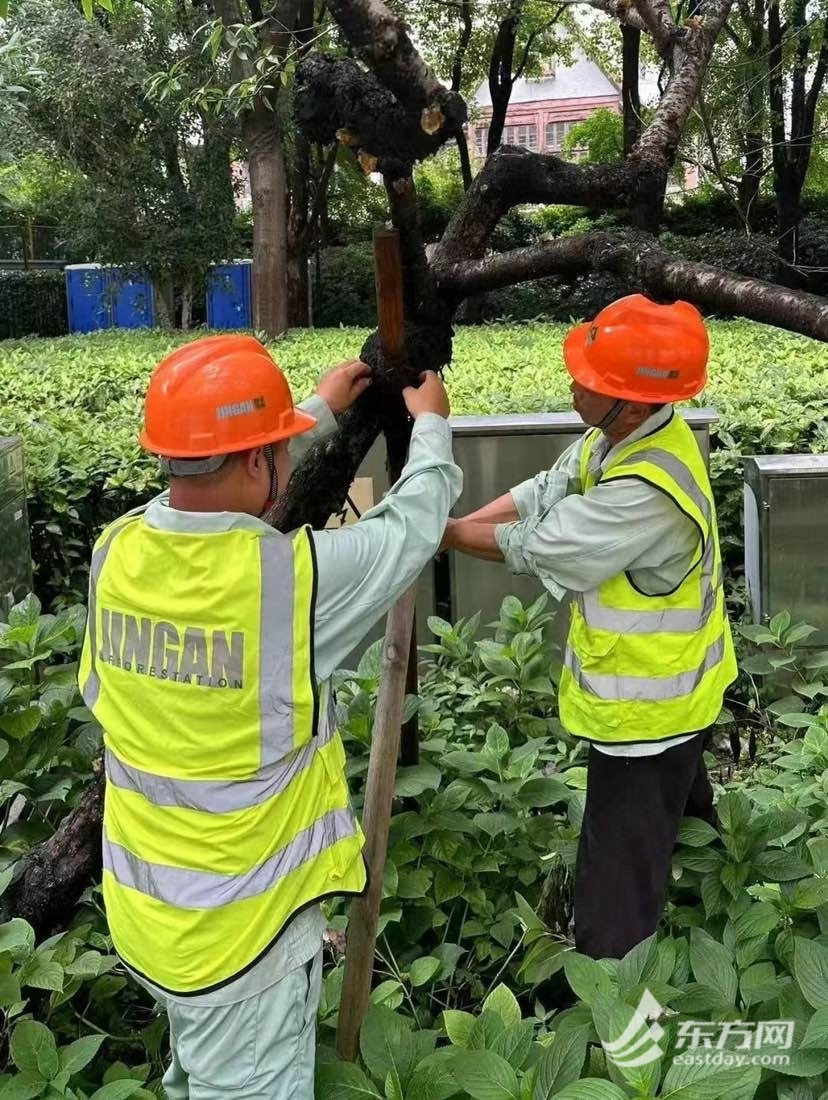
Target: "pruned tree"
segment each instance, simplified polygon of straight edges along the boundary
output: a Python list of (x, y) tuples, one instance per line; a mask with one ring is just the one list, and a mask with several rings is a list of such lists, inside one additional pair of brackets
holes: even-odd
[[(582, 164), (503, 145), (485, 163), (442, 237), (427, 257), (418, 223), (413, 167), (454, 139), (466, 120), (466, 106), (457, 88), (446, 87), (423, 60), (406, 27), (381, 0), (328, 0), (328, 9), (351, 48), (353, 58), (309, 54), (299, 65), (296, 104), (297, 126), (308, 141), (329, 145), (339, 138), (367, 171), (382, 173), (392, 222), (400, 232), (405, 266), (406, 354), (403, 360), (384, 360), (373, 337), (361, 353), (375, 368), (375, 383), (342, 419), (338, 434), (312, 451), (295, 474), (272, 522), (285, 531), (305, 522), (320, 528), (341, 506), (355, 473), (379, 432), (387, 435), (391, 465), (398, 465), (408, 436), (400, 388), (424, 369), (442, 369), (451, 362), (453, 317), (466, 295), (540, 277), (614, 271), (630, 286), (661, 300), (685, 298), (707, 310), (733, 313), (828, 341), (828, 300), (670, 255), (650, 233), (657, 227), (682, 131), (700, 91), (713, 48), (734, 0), (699, 0), (692, 16), (679, 26), (665, 0), (592, 0), (592, 6), (651, 37), (669, 72), (669, 81), (652, 117), (621, 163)], [(52, 841), (46, 855), (35, 850), (4, 897), (5, 910), (24, 916), (44, 932), (60, 919), (67, 901), (86, 883), (99, 841), (99, 792), (92, 790)], [(515, 205), (561, 203), (628, 212), (634, 228), (617, 232), (595, 231), (497, 254), (490, 252), (491, 238), (501, 218)]]

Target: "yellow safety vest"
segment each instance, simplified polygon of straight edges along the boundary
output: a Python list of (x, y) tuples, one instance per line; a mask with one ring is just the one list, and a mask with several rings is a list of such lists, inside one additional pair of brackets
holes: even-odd
[(257, 962), (299, 910), (326, 896), (361, 892), (365, 885), (362, 833), (352, 813), (344, 772), (345, 754), (328, 703), (320, 707), (313, 665), (313, 623), (316, 583), (315, 559), (309, 529), (285, 536), (243, 528), (207, 535), (154, 530), (141, 515), (128, 515), (107, 528), (96, 543), (91, 566), (88, 626), (78, 675), (83, 698), (105, 731), (107, 781), (103, 838), (103, 892), (114, 947), (129, 966), (165, 990), (178, 994), (203, 993), (229, 982)]
[(725, 603), (715, 507), (707, 470), (692, 432), (680, 416), (674, 414), (669, 422), (655, 433), (620, 448), (609, 468), (601, 472), (592, 454), (601, 434), (596, 430), (585, 439), (581, 459), (581, 481), (584, 493), (597, 484), (632, 478), (647, 482), (670, 497), (700, 530), (699, 555), (680, 584), (671, 592), (653, 596), (639, 591), (629, 574), (620, 574), (574, 598), (559, 691), (560, 718), (565, 728), (574, 735), (600, 743), (660, 742), (710, 726), (719, 714), (725, 689), (738, 675)]

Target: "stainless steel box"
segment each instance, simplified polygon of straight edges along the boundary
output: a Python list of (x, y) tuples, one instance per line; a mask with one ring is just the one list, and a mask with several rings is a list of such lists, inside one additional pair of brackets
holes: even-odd
[(744, 485), (745, 571), (754, 622), (763, 622), (784, 609), (795, 619), (805, 621), (820, 629), (809, 641), (809, 645), (828, 646), (828, 548), (826, 544), (826, 519), (828, 515), (828, 454), (752, 456), (745, 460)]
[[(464, 473), (464, 488), (454, 513), (462, 516), (478, 508), (540, 471), (549, 468), (587, 429), (575, 412), (557, 413), (451, 418), (455, 457)], [(418, 640), (422, 644), (431, 640), (425, 620), (435, 613), (452, 620), (481, 611), (483, 624), (497, 618), (504, 597), (511, 594), (528, 603), (544, 591), (540, 582), (532, 578), (512, 576), (502, 564), (486, 562), (453, 553), (424, 571), (418, 589)], [(357, 476), (373, 480), (373, 500), (379, 501), (387, 485), (384, 442), (379, 439), (367, 456)], [(703, 456), (708, 460), (710, 427), (718, 421), (716, 410), (688, 408), (680, 412), (693, 430)], [(369, 635), (369, 642), (382, 634), (382, 623)]]
[(5, 618), (11, 606), (25, 596), (32, 586), (31, 554), (26, 499), (25, 472), (22, 442), (16, 438), (0, 437), (0, 618)]

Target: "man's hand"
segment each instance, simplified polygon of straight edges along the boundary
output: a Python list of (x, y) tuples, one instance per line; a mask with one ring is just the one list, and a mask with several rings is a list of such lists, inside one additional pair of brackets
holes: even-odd
[(349, 408), (371, 383), (371, 368), (358, 360), (350, 360), (328, 371), (320, 380), (316, 389), (317, 395), (323, 398), (334, 415), (339, 415)]
[(402, 394), (407, 408), (411, 416), (415, 419), (425, 413), (433, 413), (447, 419), (451, 410), (448, 396), (445, 386), (437, 374), (431, 371), (427, 371), (420, 375), (420, 385), (416, 387), (410, 386), (403, 389)]

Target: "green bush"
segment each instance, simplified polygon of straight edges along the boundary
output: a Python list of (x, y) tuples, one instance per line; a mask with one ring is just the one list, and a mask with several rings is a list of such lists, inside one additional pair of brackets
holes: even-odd
[[(742, 663), (745, 674), (766, 678), (762, 700), (744, 713), (762, 719), (765, 751), (761, 764), (718, 790), (719, 829), (690, 818), (681, 823), (662, 923), (657, 932), (620, 960), (592, 960), (572, 950), (571, 878), (584, 804), (585, 750), (563, 732), (557, 718), (556, 687), (559, 665), (549, 639), (546, 596), (527, 608), (507, 597), (497, 622), (481, 633), (477, 619), (454, 624), (432, 619), (436, 642), (425, 649), (419, 697), (406, 699), (406, 717), (418, 713), (422, 761), (398, 771), (369, 1016), (362, 1029), (358, 1064), (338, 1063), (332, 1049), (343, 979), (342, 940), (347, 927), (344, 902), (330, 903), (316, 1095), (322, 1100), (385, 1096), (401, 1100), (667, 1100), (774, 1100), (820, 1100), (828, 1083), (828, 816), (826, 810), (828, 755), (828, 653), (802, 653), (810, 628), (780, 615), (769, 627), (744, 630), (760, 653)], [(114, 955), (95, 886), (81, 900), (75, 923), (36, 946), (33, 928), (19, 918), (0, 925), (0, 1096), (111, 1100), (159, 1096), (167, 1027)], [(69, 685), (83, 618), (82, 608), (44, 617), (30, 596), (0, 626), (0, 729), (28, 761), (22, 771), (23, 819), (51, 831), (58, 823), (59, 784), (87, 783), (97, 740)], [(680, 1024), (782, 1021), (793, 1023), (787, 1063), (681, 1065)], [(349, 780), (357, 807), (362, 799), (381, 668), (379, 645), (366, 653), (358, 669), (337, 674), (337, 718), (348, 748)], [(645, 990), (657, 1001), (659, 1056), (641, 1066), (609, 1058), (605, 1045), (626, 1030)], [(738, 1057), (744, 1035), (738, 1028), (731, 1041), (711, 1049)], [(0, 830), (11, 859), (16, 826), (5, 821)], [(0, 896), (14, 875), (9, 864), (0, 874)]]
[[(0, 435), (20, 435), (25, 439), (30, 491), (30, 512), (38, 591), (44, 599), (84, 600), (90, 544), (103, 524), (150, 495), (162, 485), (157, 466), (136, 444), (142, 398), (153, 365), (173, 348), (198, 334), (112, 331), (49, 341), (27, 340), (0, 345)], [(721, 415), (711, 462), (726, 548), (732, 565), (739, 566), (741, 541), (741, 454), (828, 450), (828, 361), (821, 343), (760, 325), (715, 321), (710, 324), (712, 346), (709, 388), (697, 401), (717, 407)], [(569, 408), (569, 391), (560, 348), (567, 328), (561, 325), (494, 325), (461, 327), (456, 335), (454, 363), (448, 379), (455, 414), (530, 412)], [(323, 369), (358, 352), (367, 330), (346, 328), (295, 332), (273, 345), (274, 355), (286, 368), (297, 396), (307, 396)], [(590, 311), (572, 309), (576, 317)]]
[(62, 271), (46, 270), (26, 271), (0, 271), (0, 339), (18, 338), (30, 335), (50, 337), (64, 335), (68, 330), (65, 278)]
[(376, 303), (372, 247), (369, 242), (322, 250), (320, 254), (318, 267), (312, 270), (312, 303), (314, 324), (321, 328), (361, 325), (368, 326), (374, 323), (376, 316)]

